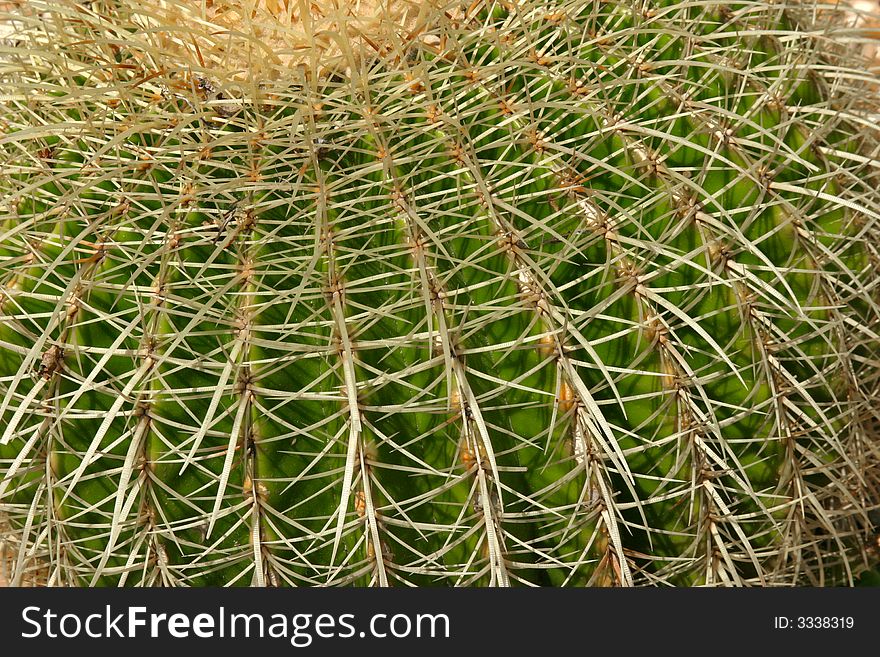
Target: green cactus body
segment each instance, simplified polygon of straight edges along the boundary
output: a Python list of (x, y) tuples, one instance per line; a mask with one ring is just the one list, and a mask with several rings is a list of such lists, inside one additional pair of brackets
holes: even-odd
[(0, 235), (0, 507), (9, 519), (19, 567), (35, 555), (57, 585), (762, 585), (850, 583), (867, 562), (868, 512), (877, 506), (878, 447), (866, 431), (879, 371), (877, 133), (858, 113), (868, 76), (843, 67), (836, 49), (800, 27), (809, 10), (761, 2), (589, 2), (488, 4), (466, 14), (431, 10), (426, 38), (399, 39), (378, 54), (321, 78), (294, 67), (272, 81), (223, 82), (213, 70), (178, 70), (156, 58), (127, 1), (87, 10), (59, 2), (50, 17), (22, 19), (35, 40), (4, 77)]

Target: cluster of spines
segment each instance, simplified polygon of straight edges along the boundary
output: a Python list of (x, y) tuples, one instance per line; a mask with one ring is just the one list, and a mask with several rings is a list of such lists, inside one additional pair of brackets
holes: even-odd
[[(741, 582), (747, 570), (758, 583), (786, 582), (815, 569), (825, 542), (842, 531), (819, 494), (845, 498), (854, 483), (822, 462), (834, 453), (834, 468), (852, 469), (855, 418), (827, 395), (861, 394), (848, 360), (872, 329), (862, 325), (876, 314), (861, 245), (873, 227), (816, 238), (844, 215), (833, 179), (797, 186), (805, 170), (853, 175), (844, 165), (861, 157), (852, 145), (813, 136), (826, 150), (805, 148), (807, 118), (793, 118), (823, 96), (785, 102), (779, 89), (761, 88), (754, 60), (743, 73), (708, 47), (695, 66), (709, 71), (686, 84), (699, 98), (683, 98), (657, 63), (660, 33), (677, 34), (659, 6), (652, 14), (625, 6), (576, 3), (544, 17), (544, 33), (524, 10), (497, 30), (469, 27), (471, 37), (444, 39), (446, 62), (425, 51), (405, 73), (376, 70), (330, 84), (327, 96), (307, 84), (287, 101), (279, 88), (267, 112), (247, 106), (215, 123), (197, 85), (165, 127), (128, 140), (143, 161), (128, 161), (85, 193), (75, 187), (84, 169), (70, 166), (71, 191), (56, 188), (59, 165), (39, 192), (80, 203), (91, 225), (113, 229), (89, 241), (78, 232), (36, 245), (58, 279), (73, 282), (41, 311), (54, 313), (12, 379), (22, 397), (7, 396), (13, 430), (27, 437), (9, 471), (21, 471), (39, 441), (75, 417), (100, 420), (82, 450), (56, 446), (42, 480), (19, 485), (50, 509), (68, 561), (91, 582), (113, 572), (130, 581), (135, 561), (142, 560), (144, 582), (209, 582), (215, 570), (228, 581), (319, 583), (427, 581), (628, 584), (634, 581)], [(782, 210), (821, 212), (822, 203), (804, 204), (805, 191), (832, 205), (831, 218), (783, 219), (769, 233), (785, 231), (799, 276), (770, 261), (742, 230), (742, 212), (769, 199)], [(782, 480), (753, 463), (739, 466), (730, 426), (772, 405), (774, 420), (757, 432), (785, 431)], [(420, 448), (376, 426), (415, 411), (449, 417), (438, 464), (393, 461)], [(336, 504), (273, 507), (278, 490), (316, 480), (318, 471), (340, 492)], [(272, 462), (311, 434), (331, 437), (296, 477), (272, 470)], [(389, 469), (448, 482), (408, 498), (383, 491)], [(748, 343), (721, 344), (700, 324), (715, 314), (751, 327)], [(768, 109), (736, 111), (701, 100), (741, 83), (734, 104), (757, 95)], [(518, 420), (529, 411), (548, 423), (533, 435), (495, 421), (507, 405)], [(691, 9), (710, 36), (730, 18), (708, 4)], [(764, 365), (768, 391), (734, 389), (755, 361)], [(90, 281), (116, 260), (122, 274), (101, 301)], [(507, 483), (518, 469), (535, 470), (539, 490), (526, 494)], [(76, 499), (75, 483), (94, 480), (108, 489), (99, 502)], [(104, 464), (111, 434), (129, 441), (117, 469)], [(749, 160), (749, 149), (770, 153), (786, 167), (778, 173)], [(298, 400), (311, 424), (294, 428), (281, 411)], [(707, 310), (699, 301), (721, 286), (730, 292), (726, 307)], [(119, 379), (112, 403), (94, 391), (108, 371)], [(794, 565), (770, 563), (788, 531)], [(838, 273), (795, 258), (812, 248), (826, 257)], [(668, 246), (689, 230), (702, 238), (690, 252)], [(651, 526), (643, 506), (662, 508), (670, 527)], [(683, 490), (700, 525), (676, 516)], [(674, 278), (681, 265), (700, 273), (695, 287)], [(154, 278), (124, 268), (142, 260), (159, 268)], [(626, 373), (614, 342), (638, 352)], [(93, 540), (77, 537), (77, 521), (100, 527)], [(832, 250), (840, 234), (851, 239), (855, 256)], [(705, 393), (716, 380), (739, 404)], [(716, 361), (698, 373), (688, 361), (694, 353)], [(409, 518), (427, 500), (435, 503), (434, 517)], [(263, 441), (259, 422), (288, 425)], [(792, 290), (816, 273), (820, 292)], [(645, 418), (630, 424), (637, 399), (647, 400)], [(67, 409), (33, 413), (41, 397)], [(842, 374), (826, 384), (829, 358), (839, 362)], [(41, 202), (51, 224), (65, 207)], [(113, 222), (142, 213), (130, 233)], [(30, 390), (19, 374), (30, 367), (39, 375)], [(416, 382), (439, 392), (426, 404)], [(500, 326), (516, 319), (522, 329), (506, 336)], [(170, 202), (165, 191), (190, 176)], [(63, 231), (81, 229), (83, 217), (74, 217)], [(664, 28), (631, 27), (634, 17)], [(516, 528), (544, 524), (543, 536)], [(654, 206), (639, 210), (635, 189)], [(789, 92), (812, 94), (816, 80)], [(303, 142), (292, 145), (285, 130), (297, 130)], [(144, 307), (126, 323), (122, 310)], [(712, 73), (729, 70), (727, 87)], [(92, 151), (88, 138), (71, 150)], [(825, 297), (818, 310), (799, 307)]]

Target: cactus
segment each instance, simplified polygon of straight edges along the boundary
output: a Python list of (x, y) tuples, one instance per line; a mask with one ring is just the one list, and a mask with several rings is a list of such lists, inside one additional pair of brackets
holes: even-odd
[(296, 2), (33, 1), (6, 17), (16, 27), (0, 59), (0, 500), (15, 583), (37, 568), (52, 585), (534, 585), (555, 586), (852, 584), (872, 562), (880, 493), (880, 455), (871, 400), (880, 388), (880, 215), (875, 78), (858, 62), (833, 10), (799, 2), (517, 0), (443, 6), (425, 1), (345, 19), (332, 1), (324, 19), (295, 16)]

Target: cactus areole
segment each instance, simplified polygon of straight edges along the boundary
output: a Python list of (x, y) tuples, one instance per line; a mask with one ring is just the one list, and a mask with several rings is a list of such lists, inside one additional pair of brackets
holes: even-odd
[(880, 462), (871, 405), (880, 380), (880, 178), (875, 78), (859, 60), (840, 13), (805, 2), (544, 1), (316, 3), (214, 0), (34, 0), (7, 12), (0, 71), (0, 510), (13, 583), (38, 573), (53, 585), (289, 585), (558, 586), (850, 584), (872, 563)]

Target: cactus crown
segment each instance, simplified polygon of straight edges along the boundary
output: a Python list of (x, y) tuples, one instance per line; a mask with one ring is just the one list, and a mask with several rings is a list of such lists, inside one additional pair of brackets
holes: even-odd
[[(834, 20), (807, 3), (537, 0), (438, 7), (423, 2), (381, 40), (340, 30), (334, 66), (300, 65), (290, 50), (259, 48), (258, 30), (218, 29), (221, 3), (35, 0), (13, 15), (15, 43), (3, 49), (0, 90), (0, 507), (8, 517), (19, 580), (35, 559), (55, 584), (544, 584), (561, 585), (846, 583), (865, 567), (878, 493), (878, 447), (867, 432), (880, 364), (878, 134), (869, 93), (877, 79), (849, 63), (853, 46), (834, 34)], [(162, 11), (216, 12), (173, 27)], [(281, 23), (265, 38), (295, 43), (296, 27)], [(300, 5), (266, 0), (247, 7), (292, 12)]]
[(427, 0), (360, 0), (354, 3), (335, 0), (311, 0), (307, 3), (288, 0), (215, 0), (204, 3), (199, 0), (147, 0), (140, 8), (133, 8), (131, 19), (147, 29), (155, 30), (152, 38), (166, 58), (210, 68), (214, 73), (237, 79), (277, 79), (289, 74), (291, 68), (298, 67), (314, 72), (347, 68), (364, 57), (373, 57), (379, 50), (392, 48), (395, 41), (414, 38), (425, 30), (431, 15), (437, 11)]

